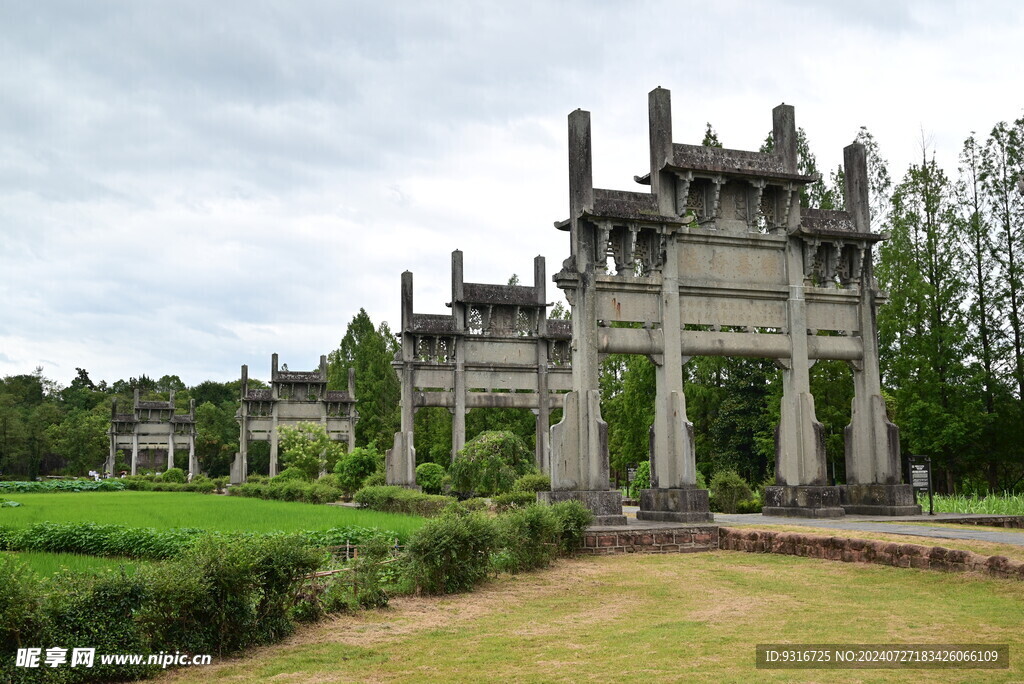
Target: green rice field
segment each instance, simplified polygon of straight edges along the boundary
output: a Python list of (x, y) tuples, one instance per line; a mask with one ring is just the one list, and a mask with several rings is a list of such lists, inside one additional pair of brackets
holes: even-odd
[(39, 575), (45, 577), (51, 576), (62, 570), (79, 571), (91, 571), (109, 568), (116, 569), (123, 567), (130, 574), (141, 561), (134, 560), (103, 558), (79, 554), (67, 553), (25, 552), (0, 552), (0, 556), (11, 557), (26, 563), (29, 567)]
[(16, 494), (6, 497), (23, 505), (13, 508), (0, 508), (0, 526), (21, 527), (41, 522), (92, 522), (102, 524), (118, 524), (137, 527), (172, 528), (195, 528), (228, 532), (237, 531), (269, 532), (277, 531), (317, 530), (350, 525), (378, 528), (408, 534), (419, 528), (426, 520), (416, 516), (369, 511), (343, 507), (191, 493), (125, 491), (113, 492)]

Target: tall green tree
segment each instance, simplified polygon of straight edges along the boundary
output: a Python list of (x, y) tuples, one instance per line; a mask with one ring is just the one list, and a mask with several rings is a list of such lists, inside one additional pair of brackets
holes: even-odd
[(360, 415), (355, 432), (357, 446), (365, 446), (374, 443), (381, 449), (390, 448), (394, 435), (400, 429), (400, 384), (398, 376), (391, 364), (400, 346), (385, 321), (376, 328), (364, 308), (350, 322), (338, 348), (329, 355), (328, 381), (332, 389), (347, 389), (348, 368), (355, 368), (356, 409)]
[(964, 272), (965, 257), (951, 183), (943, 172), (924, 150), (921, 164), (911, 167), (893, 193), (890, 223), (892, 238), (881, 247), (881, 260), (876, 272), (882, 287), (891, 293), (889, 304), (879, 310), (879, 336), (887, 383), (893, 390), (904, 449), (910, 453), (930, 455), (945, 476), (945, 488), (951, 490), (965, 467), (963, 455), (977, 435), (976, 411), (970, 410), (963, 388), (967, 373), (964, 363), (967, 325), (962, 303), (966, 295)]

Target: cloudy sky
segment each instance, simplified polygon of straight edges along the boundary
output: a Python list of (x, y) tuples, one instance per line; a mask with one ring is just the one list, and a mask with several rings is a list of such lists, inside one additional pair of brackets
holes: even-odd
[(872, 130), (897, 177), (920, 153), (922, 135), (951, 173), (964, 137), (1022, 115), (1021, 67), (1024, 50), (1024, 4), (1017, 2), (634, 2), (220, 2), (0, 1), (0, 375), (31, 372), (36, 366), (65, 385), (81, 366), (96, 380), (177, 374), (188, 384), (237, 378), (241, 363), (265, 379), (273, 351), (294, 369), (309, 369), (337, 344), (360, 307), (397, 328), (401, 271), (414, 271), (417, 312), (443, 313), (450, 294), (450, 251), (464, 250), (468, 281), (503, 282), (516, 272), (528, 283), (535, 254), (547, 257), (549, 277), (568, 254), (568, 238), (551, 224), (567, 215), (566, 115), (576, 107), (592, 111), (596, 186), (638, 190), (631, 177), (648, 170), (646, 93), (658, 85), (672, 90), (675, 141), (698, 143), (710, 121), (727, 147), (756, 149), (771, 127), (771, 107), (792, 103), (822, 167), (833, 168), (861, 124)]

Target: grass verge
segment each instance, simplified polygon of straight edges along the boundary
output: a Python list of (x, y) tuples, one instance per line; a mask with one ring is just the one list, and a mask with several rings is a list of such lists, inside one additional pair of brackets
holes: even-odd
[(730, 682), (770, 681), (929, 682), (1021, 681), (1022, 671), (1012, 655), (1009, 671), (948, 670), (758, 671), (753, 666), (756, 643), (1009, 643), (1013, 655), (1024, 647), (1019, 621), (1024, 611), (1024, 583), (896, 568), (855, 565), (792, 557), (724, 552), (696, 554), (632, 555), (564, 560), (548, 571), (500, 578), (473, 594), (433, 599), (398, 597), (387, 611), (348, 616), (307, 628), (284, 643), (259, 650), (248, 657), (175, 673), (161, 681), (279, 682), (428, 681), (606, 682), (699, 681)]

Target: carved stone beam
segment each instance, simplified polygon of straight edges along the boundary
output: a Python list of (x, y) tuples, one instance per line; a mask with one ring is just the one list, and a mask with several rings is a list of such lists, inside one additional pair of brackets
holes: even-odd
[(598, 228), (597, 253), (595, 256), (597, 264), (600, 268), (606, 268), (609, 244), (612, 225), (610, 221), (597, 221)]
[(783, 195), (785, 199), (782, 215), (781, 225), (784, 229), (789, 227), (789, 218), (793, 201), (793, 198), (796, 191), (792, 183), (787, 183), (784, 189)]
[(693, 175), (691, 171), (679, 172), (679, 171), (674, 172), (677, 179), (676, 188), (676, 213), (681, 217), (687, 213), (687, 209), (689, 190), (690, 185), (693, 179)]
[(748, 206), (747, 219), (748, 228), (756, 228), (757, 224), (758, 216), (760, 212), (760, 204), (763, 193), (766, 186), (766, 181), (762, 179), (755, 179), (750, 181), (753, 190), (750, 202)]
[(712, 199), (710, 217), (714, 220), (719, 219), (720, 201), (721, 187), (725, 184), (726, 180), (721, 176), (715, 176), (711, 179), (713, 186)]

